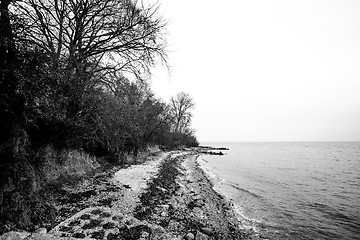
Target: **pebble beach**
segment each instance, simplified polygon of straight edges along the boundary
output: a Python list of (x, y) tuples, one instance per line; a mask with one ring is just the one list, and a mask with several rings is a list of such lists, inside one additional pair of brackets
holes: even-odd
[(61, 193), (56, 200), (58, 209), (60, 213), (55, 223), (50, 223), (46, 228), (40, 228), (33, 233), (23, 232), (8, 232), (1, 236), (0, 240), (25, 239), (102, 239), (110, 240), (119, 239), (251, 239), (251, 231), (242, 229), (231, 203), (213, 189), (213, 185), (206, 173), (200, 168), (197, 160), (199, 153), (193, 150), (181, 150), (183, 151), (160, 152), (145, 159), (141, 164), (133, 165), (120, 169), (111, 169), (105, 172), (98, 173), (91, 177), (80, 181), (74, 185), (62, 186)]

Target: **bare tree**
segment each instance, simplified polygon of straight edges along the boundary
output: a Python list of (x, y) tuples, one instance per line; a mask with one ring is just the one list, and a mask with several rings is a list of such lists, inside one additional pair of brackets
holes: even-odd
[(74, 77), (78, 78), (77, 74), (86, 71), (90, 72), (106, 83), (108, 74), (123, 74), (127, 72), (134, 75), (139, 79), (146, 79), (149, 75), (150, 70), (157, 58), (166, 63), (166, 41), (163, 35), (163, 31), (166, 24), (157, 14), (158, 7), (154, 6), (146, 7), (137, 1), (127, 0), (25, 0), (14, 3), (15, 12), (18, 16), (22, 16), (25, 24), (23, 38), (21, 39), (50, 54), (56, 64), (63, 64)]
[(175, 132), (179, 132), (184, 133), (188, 130), (191, 122), (191, 118), (192, 116), (191, 111), (194, 107), (195, 105), (192, 98), (191, 98), (189, 94), (184, 92), (179, 92), (176, 96), (171, 98), (170, 106), (173, 117), (174, 126), (173, 127)]

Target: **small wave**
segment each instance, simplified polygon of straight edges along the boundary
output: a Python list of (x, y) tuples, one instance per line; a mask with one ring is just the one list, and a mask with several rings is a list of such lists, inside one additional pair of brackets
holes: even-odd
[(219, 183), (225, 180), (223, 180), (223, 179), (219, 177), (219, 176), (208, 169), (202, 166), (201, 165), (201, 169), (204, 171), (205, 175), (208, 179), (209, 180), (214, 184)]
[(319, 182), (326, 182), (326, 179), (324, 179), (320, 176), (310, 176), (310, 178)]
[(315, 210), (319, 211), (323, 213), (330, 218), (335, 220), (339, 220), (347, 222), (352, 220), (350, 217), (342, 213), (336, 209), (328, 205), (322, 203), (318, 203), (314, 202), (313, 203), (309, 203), (308, 206), (309, 206)]
[[(259, 234), (259, 229), (256, 227), (262, 224), (260, 220), (252, 218), (246, 216), (243, 208), (234, 202), (234, 200), (228, 197), (219, 190), (220, 189), (213, 188), (216, 192), (224, 197), (230, 204), (230, 205), (236, 216), (236, 217), (241, 224), (241, 228), (245, 230), (251, 230), (255, 235)], [(248, 193), (255, 197), (260, 197), (254, 193), (251, 193), (250, 191), (243, 189), (239, 187), (234, 184), (228, 182), (224, 179), (215, 174), (209, 170), (202, 166), (201, 167), (202, 169), (206, 175), (208, 179), (214, 183), (217, 185), (225, 184), (238, 190), (241, 191)]]
[(234, 188), (238, 190), (249, 194), (254, 197), (259, 199), (263, 199), (263, 197), (246, 189), (244, 189), (240, 187), (235, 183), (231, 182), (228, 182), (229, 185)]
[[(260, 233), (259, 232), (255, 225), (259, 225), (263, 224), (260, 220), (253, 218), (251, 218), (245, 215), (245, 210), (239, 205), (235, 203), (233, 199), (231, 199), (224, 194), (220, 191), (215, 188), (213, 189), (228, 200), (232, 208), (235, 213), (237, 218), (242, 224), (241, 223), (243, 229), (252, 229), (252, 231), (256, 234)], [(218, 185), (225, 184), (231, 187), (236, 189), (236, 190), (244, 192), (256, 198), (261, 198), (260, 196), (247, 190), (240, 187), (235, 183), (229, 182), (222, 178), (217, 175), (208, 169), (203, 165), (199, 164), (201, 168), (211, 182), (216, 184), (213, 186)]]
[(299, 169), (299, 168), (285, 167), (279, 167), (278, 170), (283, 171), (298, 171)]
[[(245, 212), (243, 208), (237, 204), (234, 204), (233, 207), (235, 211), (238, 216), (239, 221), (240, 220), (243, 220), (253, 223), (262, 223), (262, 221), (254, 218), (250, 218), (246, 216), (244, 212)], [(239, 218), (240, 216), (240, 219)]]

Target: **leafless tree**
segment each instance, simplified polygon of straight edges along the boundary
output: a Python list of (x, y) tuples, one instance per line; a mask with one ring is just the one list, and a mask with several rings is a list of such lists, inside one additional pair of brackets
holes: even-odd
[(129, 73), (135, 75), (139, 79), (146, 79), (149, 75), (151, 66), (155, 64), (158, 59), (166, 64), (166, 41), (164, 37), (164, 30), (166, 23), (157, 14), (158, 10), (157, 6), (146, 7), (138, 1), (126, 0), (24, 0), (13, 3), (13, 10), (18, 16), (23, 17), (24, 29), (21, 40), (26, 42), (50, 54), (56, 65), (63, 65), (74, 78), (78, 78), (78, 73), (89, 72), (106, 83), (109, 74), (116, 75)]
[(189, 128), (191, 122), (191, 118), (192, 116), (191, 111), (194, 107), (195, 105), (192, 98), (191, 98), (189, 94), (184, 92), (179, 92), (176, 96), (171, 98), (170, 106), (173, 119), (173, 127), (175, 132), (185, 133)]

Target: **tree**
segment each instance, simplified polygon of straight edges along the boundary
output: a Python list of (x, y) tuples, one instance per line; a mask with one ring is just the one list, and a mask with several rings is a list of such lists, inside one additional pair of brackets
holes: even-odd
[[(37, 224), (33, 220), (38, 218), (39, 210), (50, 217), (49, 207), (38, 193), (33, 183), (38, 180), (37, 167), (42, 160), (42, 148), (49, 145), (58, 150), (66, 148), (76, 149), (118, 161), (124, 152), (135, 153), (151, 141), (157, 141), (155, 135), (170, 128), (164, 116), (164, 104), (157, 100), (146, 87), (151, 68), (159, 59), (166, 63), (166, 43), (163, 33), (165, 22), (157, 16), (157, 7), (145, 7), (136, 1), (128, 0), (0, 0), (0, 131), (0, 233), (8, 222), (15, 223), (17, 227), (29, 230)], [(128, 81), (129, 74), (139, 81)]]
[[(150, 75), (150, 69), (159, 59), (166, 64), (166, 41), (163, 33), (166, 23), (157, 14), (157, 6), (146, 7), (136, 1), (128, 0), (25, 0), (13, 2), (12, 10), (19, 20), (22, 29), (16, 35), (16, 43), (21, 46), (27, 46), (27, 51), (39, 52), (47, 56), (48, 60), (42, 67), (45, 76), (38, 79), (46, 83), (49, 87), (41, 88), (46, 91), (37, 100), (36, 108), (42, 107), (56, 109), (56, 111), (41, 111), (47, 115), (55, 113), (56, 120), (71, 122), (72, 125), (83, 122), (83, 118), (92, 111), (92, 107), (88, 104), (92, 97), (97, 94), (99, 89), (103, 91), (110, 91), (117, 87), (116, 80), (130, 74), (136, 79), (147, 80)], [(40, 84), (31, 82), (30, 85), (36, 86)], [(24, 88), (26, 92), (31, 88)]]
[(9, 109), (11, 95), (15, 93), (16, 89), (16, 80), (13, 73), (12, 69), (14, 64), (15, 58), (15, 48), (11, 26), (8, 8), (11, 0), (4, 0), (6, 1), (1, 1), (0, 6), (0, 58), (0, 115), (1, 119), (0, 126), (0, 133), (2, 136), (1, 140), (7, 139), (9, 134), (8, 130), (6, 126), (11, 117), (11, 109)]
[(176, 132), (185, 133), (188, 129), (190, 125), (191, 121), (192, 114), (191, 111), (194, 107), (195, 105), (192, 98), (191, 98), (189, 94), (184, 92), (179, 92), (176, 96), (171, 98), (170, 106), (173, 119), (173, 130)]
[[(22, 148), (19, 144), (24, 137), (24, 133), (23, 128), (25, 123), (24, 112), (24, 102), (22, 97), (18, 90), (19, 86), (19, 80), (14, 70), (18, 68), (18, 61), (11, 21), (9, 7), (12, 1), (10, 0), (1, 0), (0, 5), (0, 83), (0, 158), (2, 162), (16, 159), (18, 154), (21, 152)], [(5, 155), (6, 157), (1, 156), (1, 155)]]
[(166, 24), (161, 18), (156, 17), (157, 7), (145, 7), (136, 1), (127, 0), (24, 0), (16, 3), (16, 14), (23, 17), (24, 29), (21, 41), (27, 42), (51, 55), (56, 66), (62, 63), (70, 75), (77, 78), (80, 73), (87, 71), (97, 76), (100, 81), (106, 85), (107, 76), (111, 74), (119, 75), (128, 72), (141, 79), (146, 79), (151, 67), (158, 57), (166, 63), (166, 41), (163, 37), (163, 30)]
[[(150, 69), (158, 59), (166, 63), (166, 42), (163, 33), (166, 24), (157, 14), (157, 6), (146, 7), (136, 1), (124, 0), (23, 0), (12, 2), (11, 10), (16, 19), (18, 29), (14, 37), (17, 48), (22, 48), (25, 56), (22, 67), (17, 71), (23, 81), (20, 91), (25, 97), (27, 102), (26, 106), (30, 111), (32, 116), (31, 121), (36, 129), (40, 129), (38, 121), (42, 121), (47, 132), (53, 132), (58, 142), (60, 138), (90, 138), (96, 135), (93, 130), (100, 126), (89, 125), (95, 112), (94, 108), (109, 107), (96, 104), (100, 99), (104, 99), (105, 92), (116, 92), (124, 86), (118, 84), (118, 79), (123, 79), (130, 74), (144, 82), (150, 75)], [(103, 104), (114, 105), (113, 100), (104, 100)]]

